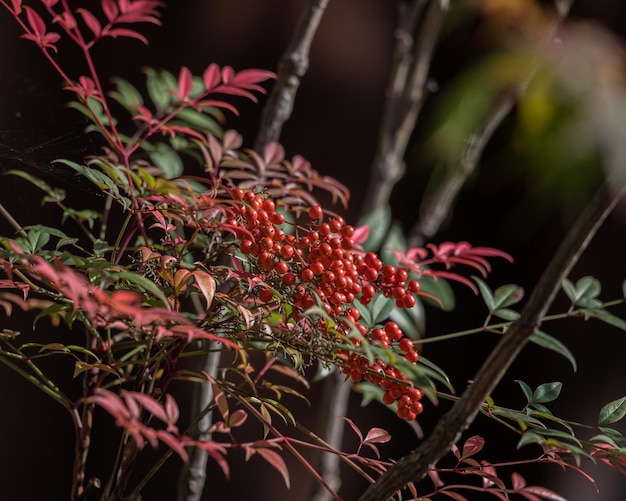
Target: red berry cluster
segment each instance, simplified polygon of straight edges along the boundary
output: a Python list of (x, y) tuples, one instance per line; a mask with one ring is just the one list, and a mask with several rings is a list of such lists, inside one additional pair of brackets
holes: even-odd
[[(279, 227), (285, 223), (284, 215), (277, 211), (273, 201), (252, 192), (234, 188), (231, 193), (234, 200), (239, 202), (239, 217), (232, 223), (239, 228), (239, 249), (258, 270), (263, 281), (281, 291), (293, 307), (294, 320), (298, 321), (302, 312), (320, 301), (326, 311), (337, 323), (336, 328), (348, 336), (354, 326), (372, 343), (399, 349), (406, 360), (416, 364), (418, 356), (410, 339), (405, 337), (397, 323), (391, 322), (371, 330), (359, 322), (361, 313), (353, 304), (357, 297), (362, 305), (367, 305), (379, 290), (387, 298), (394, 298), (398, 308), (410, 308), (416, 304), (415, 294), (419, 293), (419, 283), (414, 280), (408, 281), (408, 273), (405, 269), (383, 264), (376, 254), (357, 252), (353, 238), (355, 229), (337, 215), (323, 223), (324, 212), (320, 206), (311, 206), (308, 211), (309, 220), (307, 225), (297, 225), (294, 232), (287, 234)], [(339, 367), (356, 382), (364, 380), (385, 388), (385, 403), (398, 402), (398, 416), (404, 419), (413, 419), (423, 410), (420, 401), (423, 394), (420, 390), (413, 388), (408, 380), (397, 368), (386, 366), (380, 361), (370, 365), (366, 358), (354, 353), (343, 353), (339, 358), (343, 360)], [(274, 302), (274, 294), (270, 288), (261, 285), (256, 295), (262, 303)], [(325, 322), (318, 322), (317, 329), (330, 334), (325, 328)], [(359, 345), (359, 338), (353, 338), (355, 345)]]

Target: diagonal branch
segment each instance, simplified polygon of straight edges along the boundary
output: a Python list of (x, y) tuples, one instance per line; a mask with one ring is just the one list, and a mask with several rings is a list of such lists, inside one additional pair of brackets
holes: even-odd
[(261, 152), (268, 143), (278, 141), (284, 124), (291, 116), (297, 91), (300, 84), (300, 80), (305, 74), (308, 69), (310, 48), (314, 37), (329, 0), (310, 0), (298, 23), (289, 47), (282, 57), (279, 65), (277, 79), (269, 96), (263, 111), (259, 130), (255, 144), (255, 150)]
[(542, 319), (551, 305), (563, 279), (567, 276), (594, 235), (626, 190), (626, 186), (620, 181), (619, 189), (612, 189), (613, 185), (607, 182), (603, 185), (567, 235), (536, 285), (518, 320), (514, 322), (479, 370), (471, 385), (448, 413), (441, 418), (430, 436), (417, 450), (403, 457), (366, 490), (359, 501), (378, 501), (387, 499), (409, 482), (421, 480), (433, 466), (447, 453), (463, 431), (468, 428), (479, 411), (480, 407), (502, 378), (508, 368), (540, 324)]

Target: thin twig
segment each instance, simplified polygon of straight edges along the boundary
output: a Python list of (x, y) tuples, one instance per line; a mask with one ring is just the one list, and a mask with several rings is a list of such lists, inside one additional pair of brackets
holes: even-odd
[[(420, 218), (409, 232), (408, 239), (409, 247), (420, 247), (434, 236), (441, 228), (450, 214), (459, 193), (467, 180), (476, 169), (485, 148), (499, 126), (513, 108), (525, 91), (533, 75), (529, 75), (528, 79), (509, 92), (505, 93), (501, 98), (485, 121), (467, 141), (467, 144), (455, 168), (448, 169), (443, 178), (430, 195), (425, 196), (420, 208)], [(554, 38), (563, 20), (568, 16), (573, 0), (555, 0), (555, 6), (557, 13), (557, 20), (550, 32), (549, 37)]]
[(292, 112), (296, 94), (300, 84), (300, 80), (305, 74), (309, 65), (309, 53), (312, 42), (329, 0), (310, 0), (299, 21), (288, 49), (282, 57), (279, 64), (277, 79), (269, 96), (263, 111), (259, 130), (255, 144), (255, 150), (261, 152), (268, 143), (278, 141), (284, 124), (290, 117)]
[[(367, 190), (361, 211), (365, 214), (388, 204), (392, 189), (405, 173), (404, 157), (408, 142), (427, 94), (429, 68), (439, 36), (444, 18), (449, 6), (449, 0), (431, 0), (422, 23), (420, 21), (422, 10), (427, 0), (413, 0), (411, 5), (401, 5), (400, 22), (396, 33), (397, 41), (394, 53), (395, 61), (384, 109), (376, 155), (371, 171)], [(414, 32), (420, 27), (416, 39)]]
[(482, 405), (502, 378), (506, 371), (534, 332), (538, 329), (560, 286), (600, 226), (617, 203), (626, 190), (626, 186), (622, 183), (618, 190), (612, 190), (612, 185), (607, 182), (602, 186), (585, 211), (581, 214), (550, 262), (533, 291), (518, 320), (514, 322), (483, 364), (472, 383), (448, 413), (442, 417), (429, 437), (417, 450), (405, 456), (392, 466), (373, 484), (361, 496), (360, 501), (378, 501), (387, 499), (409, 482), (421, 480), (433, 466), (447, 453), (463, 431), (469, 427)]

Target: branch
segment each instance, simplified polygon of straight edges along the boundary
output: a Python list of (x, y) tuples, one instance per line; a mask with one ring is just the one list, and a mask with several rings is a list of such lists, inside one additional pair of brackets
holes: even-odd
[[(399, 26), (396, 32), (397, 41), (394, 51), (394, 65), (382, 119), (376, 156), (371, 171), (369, 183), (361, 212), (365, 214), (383, 206), (387, 205), (393, 188), (406, 171), (403, 159), (409, 139), (426, 96), (428, 72), (445, 15), (449, 7), (449, 0), (432, 0), (426, 12), (423, 23), (419, 23), (423, 8), (428, 0), (414, 0), (410, 7), (406, 4), (401, 5)], [(413, 33), (420, 27), (416, 41)]]
[(415, 451), (405, 456), (392, 466), (373, 484), (361, 496), (360, 501), (378, 501), (387, 499), (409, 482), (421, 480), (433, 466), (447, 453), (463, 431), (469, 427), (482, 405), (502, 378), (504, 374), (531, 336), (538, 328), (561, 285), (600, 226), (626, 190), (626, 186), (621, 179), (619, 189), (612, 191), (612, 185), (607, 182), (603, 185), (567, 235), (535, 287), (518, 320), (514, 322), (479, 370), (472, 383), (448, 413), (441, 418), (429, 438)]
[[(200, 501), (206, 480), (206, 473), (208, 458), (208, 452), (200, 447), (195, 447), (189, 450), (189, 462), (182, 467), (178, 483), (178, 501)], [(211, 405), (213, 398), (213, 392), (210, 382), (206, 381), (193, 387), (191, 410), (192, 419), (201, 413)], [(212, 377), (216, 379), (221, 355), (218, 344), (216, 341), (210, 343), (208, 354), (203, 357), (203, 365), (202, 370)], [(211, 440), (211, 435), (208, 431), (212, 424), (212, 412), (206, 412), (198, 423), (196, 430), (197, 440), (206, 441)]]
[(309, 53), (311, 44), (329, 0), (310, 0), (298, 23), (291, 42), (287, 50), (282, 57), (279, 64), (277, 79), (269, 96), (263, 111), (259, 130), (255, 144), (255, 150), (261, 152), (268, 143), (278, 141), (284, 124), (291, 116), (296, 94), (300, 84), (300, 80), (305, 74), (309, 65)]
[[(420, 247), (438, 232), (448, 217), (456, 201), (458, 194), (467, 180), (475, 170), (486, 146), (497, 129), (523, 94), (532, 75), (528, 79), (513, 90), (502, 97), (480, 128), (468, 138), (467, 145), (458, 162), (457, 167), (447, 170), (443, 179), (431, 195), (425, 198), (420, 208), (420, 217), (409, 233), (408, 239), (409, 247)], [(557, 20), (551, 31), (550, 38), (554, 37), (564, 19), (568, 16), (573, 0), (555, 0), (555, 6), (557, 13)]]
[[(333, 449), (339, 449), (343, 440), (345, 422), (339, 417), (347, 415), (348, 402), (352, 387), (339, 370), (325, 378), (320, 405), (318, 412), (318, 427), (317, 434), (322, 437)], [(341, 458), (336, 454), (316, 450), (312, 459), (311, 463), (332, 490), (337, 492), (341, 486), (340, 464)], [(330, 501), (334, 499), (330, 491), (320, 483), (316, 482), (309, 501)]]
[(457, 168), (447, 169), (444, 178), (435, 189), (433, 194), (425, 198), (420, 208), (420, 218), (410, 231), (408, 240), (410, 248), (420, 247), (437, 233), (448, 216), (462, 187), (470, 176), (475, 170), (486, 146), (494, 133), (520, 97), (522, 91), (521, 87), (517, 90), (507, 94), (502, 98), (480, 129), (469, 138), (465, 149), (459, 160)]

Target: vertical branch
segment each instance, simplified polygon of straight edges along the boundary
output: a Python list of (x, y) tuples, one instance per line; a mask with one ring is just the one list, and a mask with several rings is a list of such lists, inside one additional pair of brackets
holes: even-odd
[[(189, 462), (182, 468), (178, 484), (178, 501), (200, 501), (206, 480), (206, 470), (208, 458), (208, 453), (203, 449), (196, 447), (189, 451)], [(192, 418), (207, 409), (213, 400), (213, 391), (210, 383), (206, 381), (205, 383), (195, 385), (193, 389), (191, 409), (192, 409)], [(214, 341), (209, 346), (210, 353), (205, 357), (202, 369), (211, 377), (216, 378), (221, 354), (218, 343)], [(212, 412), (206, 412), (198, 422), (195, 432), (198, 440), (207, 441), (211, 439), (211, 435), (208, 431), (212, 424)]]
[[(393, 188), (405, 173), (404, 157), (408, 142), (427, 94), (427, 81), (430, 65), (439, 36), (444, 18), (450, 4), (449, 0), (431, 0), (421, 23), (419, 22), (426, 0), (414, 0), (411, 5), (401, 4), (399, 27), (396, 32), (395, 62), (388, 90), (379, 136), (377, 149), (361, 213), (367, 213), (387, 205)], [(420, 27), (416, 38), (415, 31)]]
[(419, 481), (446, 454), (464, 430), (468, 428), (479, 411), (480, 407), (502, 378), (506, 371), (534, 332), (539, 328), (542, 319), (550, 307), (562, 282), (567, 276), (594, 235), (626, 190), (626, 186), (620, 178), (620, 188), (613, 191), (610, 182), (604, 184), (586, 209), (580, 216), (562, 243), (536, 285), (518, 320), (514, 322), (480, 368), (472, 383), (450, 410), (440, 419), (432, 433), (417, 450), (403, 457), (372, 484), (361, 497), (359, 501), (376, 501), (388, 498), (411, 481)]
[(259, 130), (255, 144), (255, 150), (262, 151), (268, 143), (278, 141), (284, 124), (290, 117), (292, 112), (296, 94), (300, 84), (300, 80), (305, 74), (309, 65), (309, 52), (314, 37), (329, 0), (310, 0), (298, 23), (291, 42), (287, 50), (282, 57), (279, 63), (277, 79), (269, 96), (263, 111)]
[[(338, 371), (325, 378), (318, 415), (317, 431), (332, 448), (337, 449), (341, 447), (345, 422), (339, 417), (347, 415), (348, 402), (351, 391), (351, 385), (345, 380), (345, 376)], [(338, 455), (327, 452), (316, 450), (310, 462), (332, 490), (337, 492), (341, 486), (340, 465), (340, 459)], [(309, 501), (330, 501), (335, 498), (326, 487), (317, 482), (315, 482)]]

